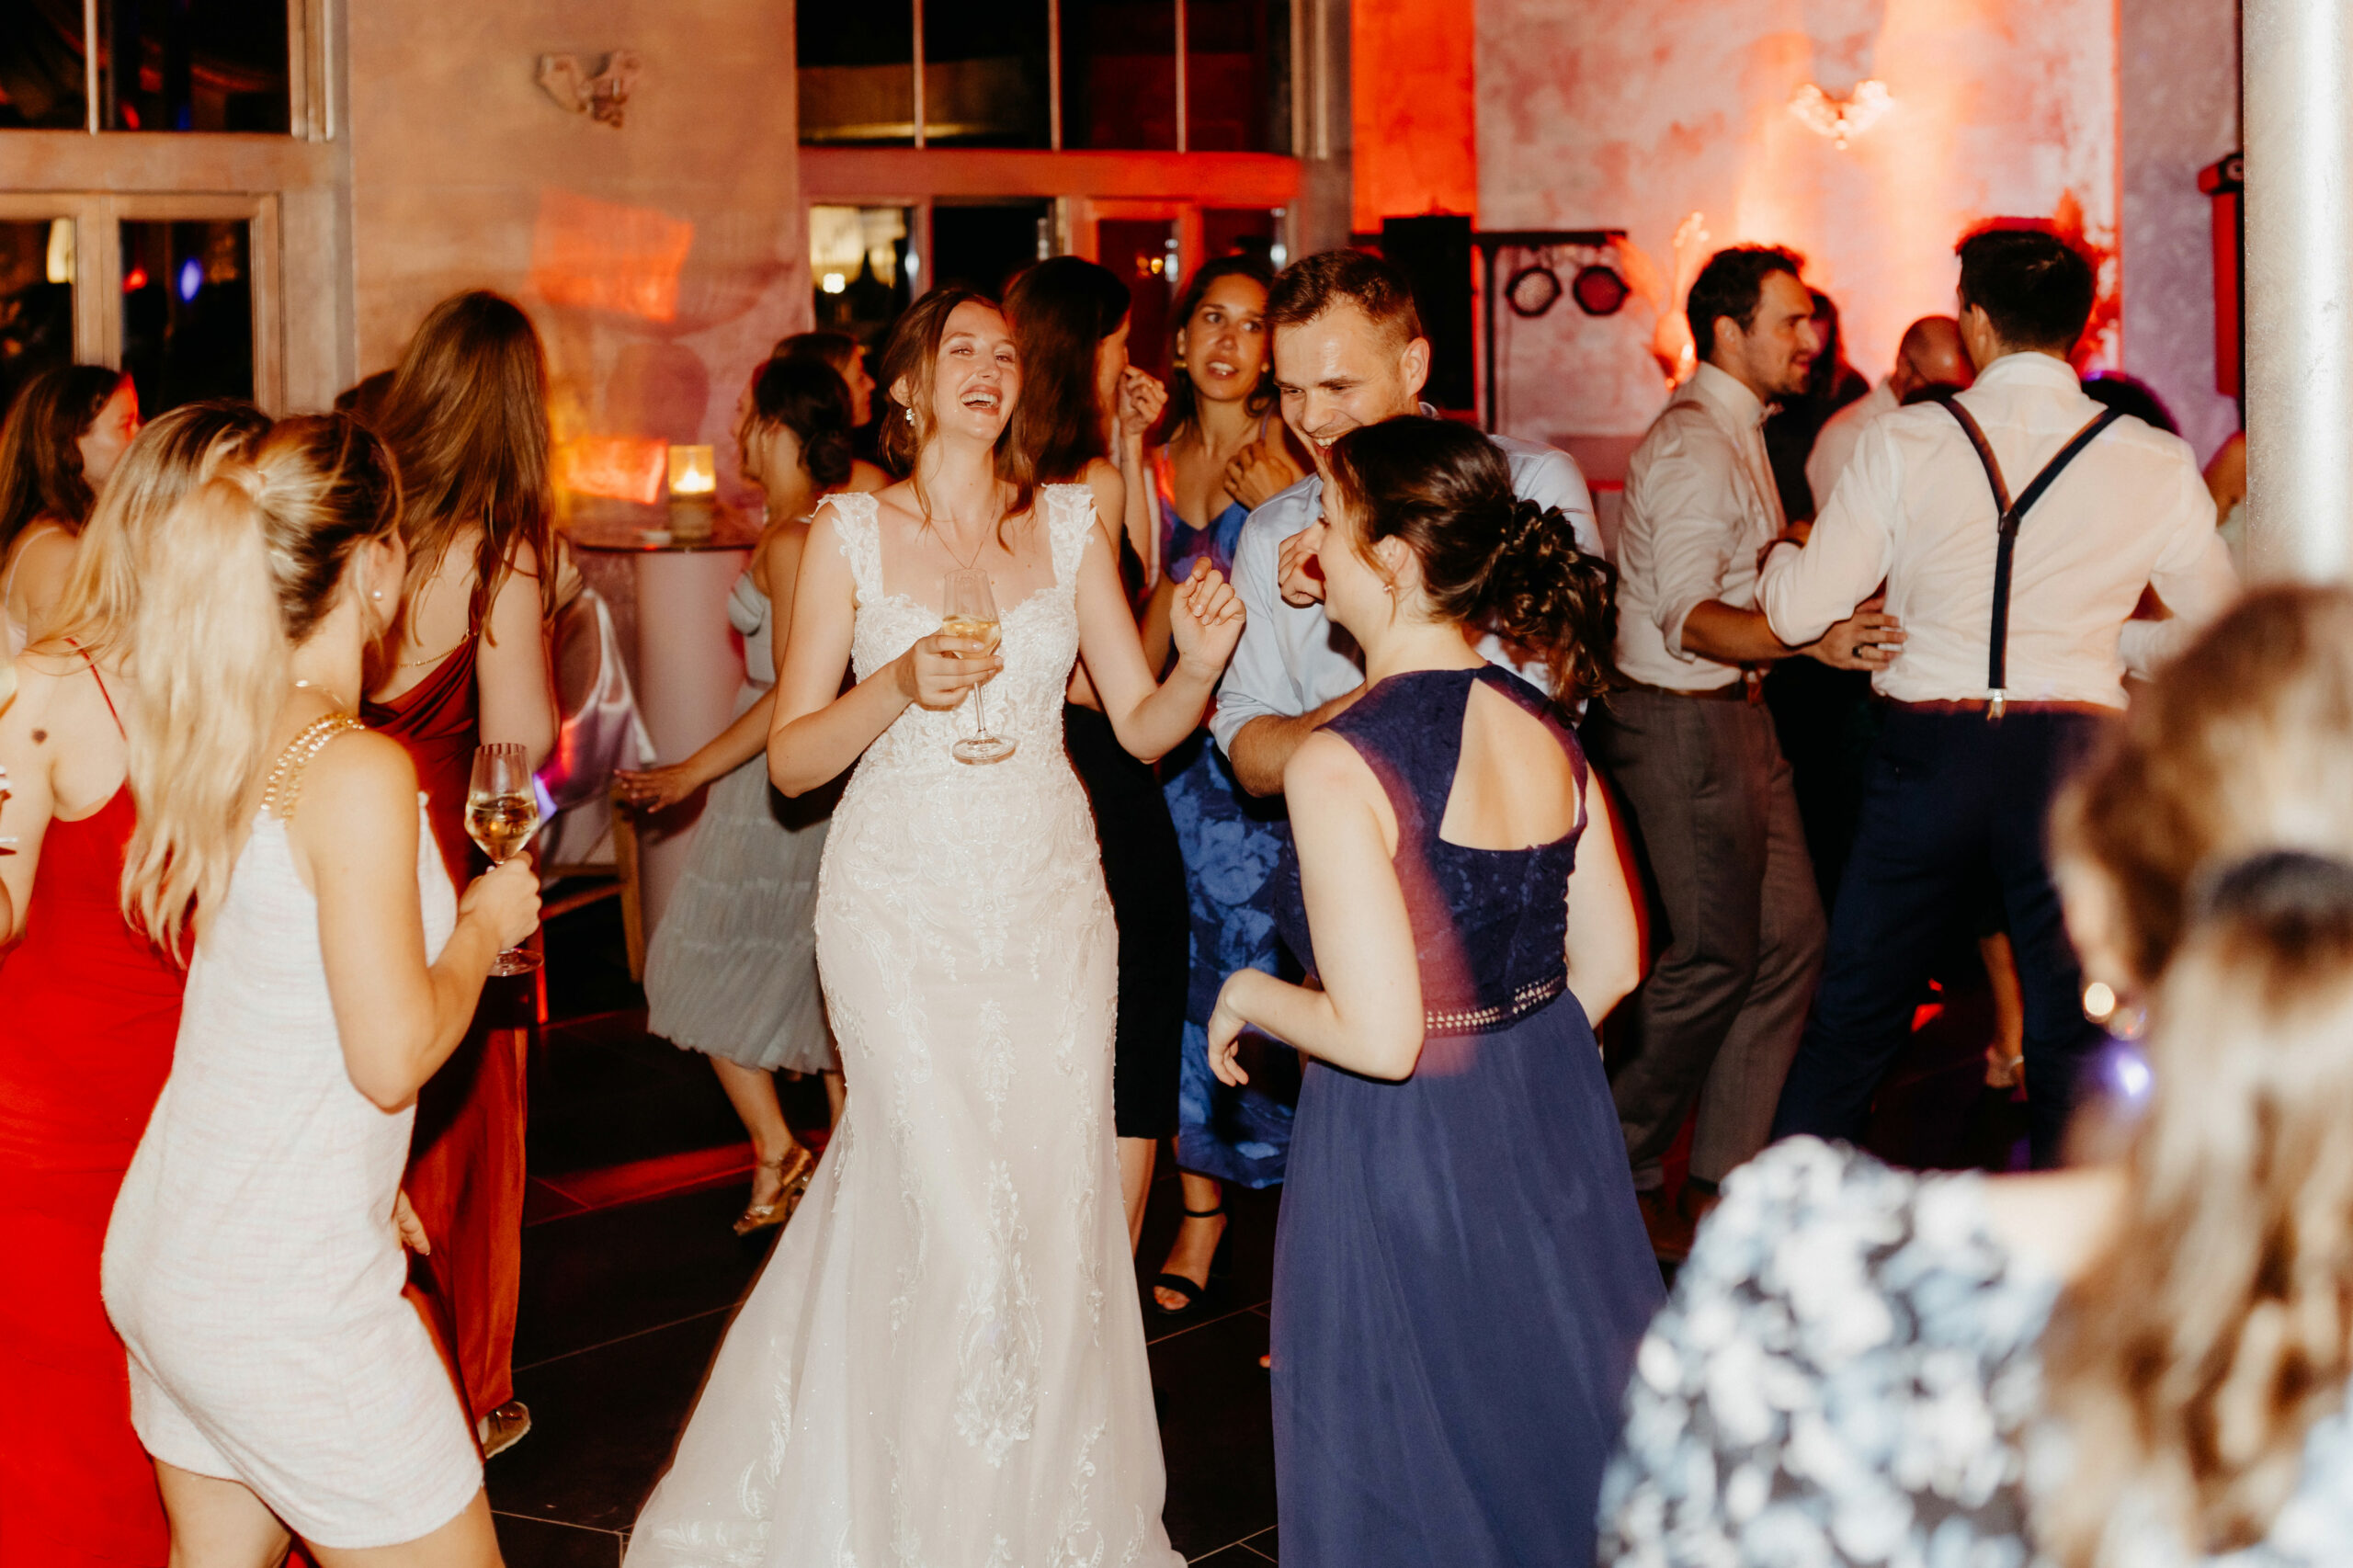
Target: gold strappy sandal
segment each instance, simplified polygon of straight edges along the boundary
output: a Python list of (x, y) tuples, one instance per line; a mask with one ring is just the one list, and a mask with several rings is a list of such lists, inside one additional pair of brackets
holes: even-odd
[(787, 1154), (770, 1162), (761, 1162), (759, 1168), (778, 1171), (783, 1185), (773, 1202), (749, 1206), (733, 1225), (733, 1232), (738, 1237), (786, 1223), (795, 1212), (817, 1166), (816, 1157), (804, 1146), (797, 1144)]

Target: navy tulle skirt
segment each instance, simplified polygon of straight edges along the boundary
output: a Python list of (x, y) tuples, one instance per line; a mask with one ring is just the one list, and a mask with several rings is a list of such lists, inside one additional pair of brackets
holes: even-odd
[(1495, 1033), (1428, 1040), (1415, 1075), (1401, 1084), (1370, 1080), (1317, 1062), (1308, 1068), (1298, 1108), (1277, 1245), (1273, 1308), (1273, 1397), (1282, 1557), (1288, 1568), (1581, 1568), (1593, 1562), (1596, 1503), (1635, 1346), (1665, 1294), (1631, 1188), (1620, 1132), (1591, 1028), (1574, 995)]

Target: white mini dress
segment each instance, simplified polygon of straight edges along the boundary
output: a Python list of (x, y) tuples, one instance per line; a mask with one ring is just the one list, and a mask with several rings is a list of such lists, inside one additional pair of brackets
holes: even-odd
[[(107, 1238), (101, 1277), (105, 1305), (129, 1349), (133, 1427), (151, 1455), (184, 1471), (243, 1483), (306, 1541), (349, 1550), (414, 1541), (456, 1517), (483, 1484), (479, 1451), (449, 1376), (403, 1290), (407, 1266), (391, 1218), (409, 1149), (414, 1108), (386, 1113), (354, 1087), (346, 1067), (324, 971), (315, 898), (296, 875), (284, 819), (263, 812), (192, 960), (173, 1068), (121, 1187)], [(456, 899), (428, 826), (420, 831), (417, 872), (428, 959), (436, 957), (455, 926)]]

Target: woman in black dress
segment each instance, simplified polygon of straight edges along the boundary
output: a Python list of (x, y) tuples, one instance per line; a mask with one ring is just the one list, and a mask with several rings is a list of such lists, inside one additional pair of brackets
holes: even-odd
[[(1180, 1042), (1188, 979), (1189, 915), (1182, 853), (1154, 768), (1126, 752), (1099, 707), (1083, 664), (1074, 676), (1065, 710), (1065, 739), (1074, 767), (1090, 795), (1118, 935), (1119, 996), (1113, 1080), (1119, 1157), (1131, 1248), (1138, 1237), (1158, 1142), (1176, 1131)], [(1086, 483), (1095, 493), (1098, 521), (1118, 554), (1131, 605), (1140, 612), (1157, 578), (1158, 517), (1144, 474), (1143, 435), (1160, 414), (1165, 392), (1153, 378), (1127, 363), (1130, 295), (1115, 273), (1083, 258), (1065, 256), (1040, 262), (1014, 279), (1005, 301), (1020, 357), (1023, 384), (1013, 433), (1030, 457), (1039, 483)]]

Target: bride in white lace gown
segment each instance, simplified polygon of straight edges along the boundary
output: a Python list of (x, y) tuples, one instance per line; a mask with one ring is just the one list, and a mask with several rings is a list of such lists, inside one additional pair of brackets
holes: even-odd
[[(1021, 376), (1004, 318), (980, 296), (941, 290), (907, 312), (884, 358), (892, 433), (917, 477), (876, 495), (837, 495), (816, 515), (804, 556), (769, 749), (772, 778), (788, 793), (821, 786), (856, 761), (824, 854), (815, 914), (819, 965), (849, 1090), (844, 1115), (804, 1202), (726, 1336), (669, 1471), (639, 1517), (625, 1562), (632, 1568), (1081, 1568), (1178, 1565), (1160, 1518), (1165, 1481), (1113, 1153), (1110, 1085), (1117, 944), (1086, 799), (1063, 751), (1063, 692), (1081, 653), (1123, 744), (1146, 758), (1179, 744), (1198, 723), (1241, 628), (1241, 604), (1211, 571), (1177, 594), (1176, 670), (1155, 687), (1086, 489), (1048, 486), (1022, 511), (1023, 468), (1007, 429)], [(1000, 613), (1001, 647), (939, 635), (943, 575), (972, 563), (988, 572)], [(987, 723), (1018, 749), (995, 765), (959, 764), (950, 746), (976, 731), (972, 689), (984, 681)], [(858, 685), (836, 697), (852, 660)]]

